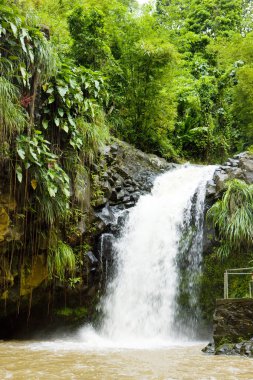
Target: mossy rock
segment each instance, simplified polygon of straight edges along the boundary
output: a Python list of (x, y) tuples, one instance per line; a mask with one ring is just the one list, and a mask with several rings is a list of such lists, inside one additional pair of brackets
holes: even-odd
[(4, 207), (0, 206), (0, 242), (4, 241), (5, 239), (5, 237), (8, 232), (10, 223), (10, 219), (9, 216)]
[(14, 211), (16, 209), (17, 205), (16, 201), (11, 195), (7, 193), (8, 194), (1, 194), (0, 197), (0, 205), (2, 206), (6, 209), (10, 211)]
[(58, 309), (54, 311), (56, 318), (62, 322), (65, 322), (69, 324), (78, 325), (86, 320), (88, 316), (88, 310), (86, 307), (82, 307), (72, 308), (67, 307), (59, 309)]
[(25, 270), (24, 266), (21, 271), (21, 276), (20, 295), (23, 296), (30, 294), (33, 289), (38, 287), (42, 282), (48, 278), (48, 272), (44, 255), (38, 255), (38, 256), (34, 258), (34, 261), (32, 266), (30, 270)]

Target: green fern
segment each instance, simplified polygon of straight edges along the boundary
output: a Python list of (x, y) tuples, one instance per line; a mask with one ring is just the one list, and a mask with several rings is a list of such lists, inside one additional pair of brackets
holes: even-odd
[(109, 132), (106, 126), (103, 113), (100, 109), (96, 109), (92, 123), (85, 122), (83, 118), (77, 118), (77, 126), (82, 142), (82, 151), (81, 153), (85, 162), (90, 165), (93, 163), (97, 156), (101, 147), (105, 144), (109, 137)]
[(75, 269), (76, 265), (75, 256), (73, 251), (71, 247), (60, 240), (52, 245), (49, 249), (48, 254), (47, 260), (47, 264), (49, 276), (51, 278), (54, 276), (58, 277), (60, 280), (64, 280), (66, 276), (66, 272), (70, 272), (73, 276)]
[(26, 118), (23, 110), (19, 102), (19, 92), (16, 86), (15, 86), (9, 81), (5, 77), (0, 77), (0, 139), (5, 140), (12, 136), (13, 134), (21, 131), (24, 127), (26, 123)]

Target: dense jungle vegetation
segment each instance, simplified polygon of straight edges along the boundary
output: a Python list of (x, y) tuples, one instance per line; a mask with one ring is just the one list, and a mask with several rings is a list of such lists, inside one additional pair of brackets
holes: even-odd
[[(15, 144), (22, 163), (33, 159), (22, 155), (22, 145), (33, 142), (45, 146), (40, 155), (45, 156), (46, 150), (52, 151), (43, 140), (47, 140), (58, 145), (65, 144), (65, 148), (84, 154), (88, 163), (95, 155), (98, 147), (110, 133), (135, 145), (145, 151), (155, 153), (171, 160), (188, 159), (204, 162), (220, 162), (231, 153), (244, 150), (253, 143), (252, 110), (252, 54), (253, 40), (251, 3), (243, 0), (219, 1), (158, 1), (155, 8), (147, 6), (140, 10), (134, 0), (118, 0), (97, 2), (92, 0), (5, 1), (1, 0), (1, 113), (2, 125), (1, 138), (6, 142), (10, 140)], [(40, 97), (40, 112), (35, 116), (35, 105)], [(63, 178), (62, 188), (67, 195), (67, 185)], [(17, 169), (21, 179), (21, 170), (19, 165)], [(49, 192), (55, 192), (52, 185)]]
[[(146, 152), (154, 153), (171, 161), (183, 162), (187, 160), (200, 163), (220, 163), (234, 153), (253, 148), (253, 11), (251, 2), (246, 0), (157, 0), (156, 5), (145, 5), (141, 9), (136, 0), (0, 0), (0, 154), (1, 168), (8, 164), (9, 186), (24, 212), (14, 217), (23, 219), (25, 244), (18, 248), (25, 257), (28, 251), (38, 252), (43, 242), (47, 244), (47, 267), (50, 278), (64, 279), (66, 268), (70, 274), (76, 269), (75, 276), (67, 276), (72, 285), (79, 282), (82, 263), (78, 252), (69, 244), (73, 226), (87, 214), (88, 179), (101, 147), (112, 137), (121, 139)], [(209, 218), (219, 230), (221, 244), (218, 255), (225, 257), (232, 250), (247, 246), (247, 252), (252, 250), (252, 186), (237, 182), (228, 185), (227, 195), (210, 210)], [(231, 212), (231, 197), (245, 206), (234, 218), (235, 207)], [(82, 249), (88, 250), (87, 243), (82, 242)], [(15, 260), (12, 252), (9, 261)]]

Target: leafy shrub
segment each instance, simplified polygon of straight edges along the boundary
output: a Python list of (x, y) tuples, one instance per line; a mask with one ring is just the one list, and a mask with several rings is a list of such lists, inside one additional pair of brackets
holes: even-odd
[(59, 240), (55, 245), (50, 246), (47, 259), (47, 264), (49, 275), (51, 278), (54, 276), (58, 277), (60, 280), (64, 280), (66, 272), (72, 273), (73, 275), (75, 268), (76, 264), (74, 252), (70, 246)]
[(232, 251), (236, 251), (239, 253), (243, 251), (249, 251), (253, 245), (253, 185), (248, 185), (243, 181), (236, 179), (229, 181), (227, 181), (226, 190), (221, 200), (217, 201), (209, 210), (207, 216), (208, 218), (218, 230), (218, 234), (221, 244), (218, 250), (218, 255), (222, 257), (227, 257)]

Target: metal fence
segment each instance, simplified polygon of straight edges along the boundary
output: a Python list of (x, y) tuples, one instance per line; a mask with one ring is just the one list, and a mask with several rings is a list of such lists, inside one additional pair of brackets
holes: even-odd
[(224, 299), (226, 299), (230, 298), (229, 295), (229, 276), (236, 276), (234, 275), (241, 276), (251, 276), (249, 283), (249, 297), (252, 298), (253, 290), (253, 267), (249, 267), (251, 268), (243, 268), (231, 269), (227, 269), (224, 273)]

